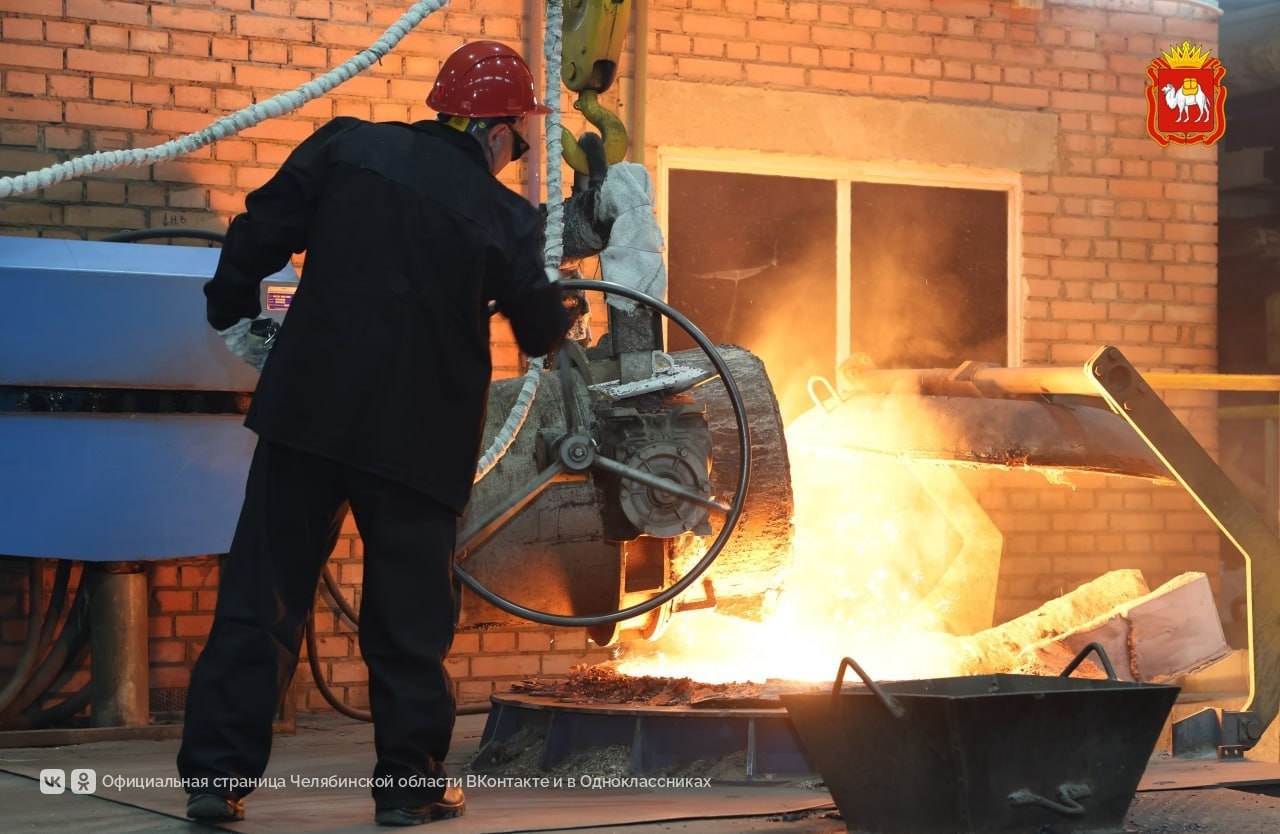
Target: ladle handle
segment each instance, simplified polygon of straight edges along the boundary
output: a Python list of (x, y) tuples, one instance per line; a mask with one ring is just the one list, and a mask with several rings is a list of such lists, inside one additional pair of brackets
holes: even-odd
[(1098, 642), (1093, 642), (1084, 647), (1064, 669), (1060, 674), (1061, 677), (1069, 677), (1073, 671), (1077, 668), (1090, 653), (1096, 653), (1110, 681), (1118, 681), (1117, 676), (1105, 650)]
[(840, 664), (832, 690), (832, 698), (833, 706), (840, 693), (844, 680), (845, 671), (849, 668), (853, 669), (873, 694), (875, 694), (893, 716), (900, 719), (905, 716), (905, 710), (899, 701), (890, 694), (884, 691), (862, 668), (856, 661), (849, 657), (844, 657)]

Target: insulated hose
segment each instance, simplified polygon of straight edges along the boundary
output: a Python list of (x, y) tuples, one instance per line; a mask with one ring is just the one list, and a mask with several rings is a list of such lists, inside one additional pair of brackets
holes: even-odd
[(326, 74), (297, 88), (223, 117), (204, 129), (155, 146), (93, 153), (17, 176), (0, 177), (0, 199), (41, 189), (87, 174), (103, 172), (126, 166), (139, 166), (169, 161), (199, 149), (217, 140), (234, 135), (267, 119), (285, 115), (335, 88), (371, 66), (392, 49), (425, 18), (447, 4), (448, 0), (419, 0), (373, 44)]

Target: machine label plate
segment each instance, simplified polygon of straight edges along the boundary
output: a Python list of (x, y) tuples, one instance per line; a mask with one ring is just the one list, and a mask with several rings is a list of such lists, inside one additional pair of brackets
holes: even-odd
[(296, 285), (268, 285), (266, 291), (266, 306), (268, 311), (288, 311), (296, 289)]

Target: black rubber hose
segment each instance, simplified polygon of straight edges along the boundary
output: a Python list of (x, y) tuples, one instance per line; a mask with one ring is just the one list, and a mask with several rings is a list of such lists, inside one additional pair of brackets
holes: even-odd
[(85, 645), (88, 638), (88, 618), (89, 594), (86, 589), (87, 581), (82, 577), (65, 624), (50, 650), (36, 671), (28, 680), (18, 695), (0, 715), (0, 727), (12, 720), (48, 690), (51, 684), (62, 672), (71, 658), (75, 657)]
[(24, 636), (23, 647), (16, 666), (9, 681), (0, 691), (0, 715), (5, 710), (21, 691), (38, 659), (39, 636), (43, 630), (42, 625), (41, 602), (43, 598), (43, 569), (40, 559), (30, 559), (28, 567), (28, 587), (29, 609), (26, 632)]
[(133, 242), (152, 239), (165, 238), (189, 238), (205, 240), (221, 244), (225, 242), (225, 234), (218, 231), (198, 229), (182, 229), (155, 228), (126, 231), (101, 239), (106, 242)]
[(91, 703), (91, 686), (87, 684), (54, 706), (37, 711), (29, 710), (17, 719), (14, 726), (7, 728), (16, 730), (33, 729), (45, 729), (63, 723), (74, 716)]
[(346, 599), (329, 569), (327, 564), (322, 570), (321, 577), (332, 601), (340, 611), (357, 630), (359, 626), (359, 616), (357, 611)]
[(90, 703), (92, 694), (91, 681), (50, 708), (40, 708), (40, 703), (51, 693), (60, 691), (81, 669), (89, 655), (89, 648), (86, 643), (76, 654), (64, 668), (62, 672), (45, 691), (41, 693), (33, 703), (6, 728), (11, 730), (42, 729), (64, 721), (72, 717)]
[[(309, 665), (318, 689), (327, 702), (337, 711), (354, 719), (367, 722), (373, 721), (371, 712), (352, 707), (342, 701), (324, 680), (318, 656), (318, 642), (315, 630), (313, 609), (306, 626), (306, 641)], [(491, 705), (487, 702), (473, 704), (459, 705), (455, 708), (455, 715), (485, 714), (490, 711)], [(326, 581), (326, 585), (336, 604), (345, 610), (351, 607), (342, 594), (330, 575)], [(323, 576), (329, 572), (326, 566)]]
[[(67, 591), (73, 562), (63, 558), (58, 564), (49, 604), (44, 616), (44, 620), (39, 637), (38, 657), (43, 657), (51, 645), (67, 601)], [(84, 575), (82, 571), (82, 583)]]
[(308, 618), (305, 631), (308, 660), (317, 688), (328, 703), (336, 710), (342, 714), (357, 720), (368, 722), (373, 721), (371, 712), (352, 707), (341, 700), (332, 690), (324, 679), (318, 656), (318, 643), (315, 630), (314, 616), (315, 607), (314, 605)]

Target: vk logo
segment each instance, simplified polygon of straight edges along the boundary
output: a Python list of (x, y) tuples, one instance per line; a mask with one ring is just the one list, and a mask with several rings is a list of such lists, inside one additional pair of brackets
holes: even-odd
[(43, 794), (62, 794), (66, 789), (66, 775), (64, 769), (48, 768), (40, 771), (40, 789)]

